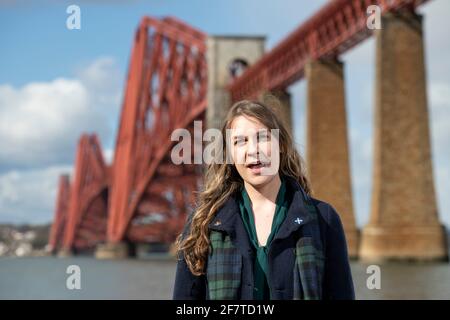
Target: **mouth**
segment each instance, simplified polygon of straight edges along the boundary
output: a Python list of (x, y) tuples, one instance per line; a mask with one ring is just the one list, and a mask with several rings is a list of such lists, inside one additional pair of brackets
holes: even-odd
[(267, 166), (268, 164), (260, 162), (261, 161), (256, 161), (258, 162), (254, 162), (246, 165), (247, 168), (252, 169), (259, 169)]

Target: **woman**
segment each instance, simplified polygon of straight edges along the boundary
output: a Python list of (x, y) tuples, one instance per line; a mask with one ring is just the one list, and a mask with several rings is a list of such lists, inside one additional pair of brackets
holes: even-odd
[(178, 260), (173, 299), (243, 299), (247, 300), (290, 299), (354, 299), (354, 292), (344, 232), (340, 219), (333, 207), (310, 196), (311, 190), (303, 170), (301, 158), (295, 149), (290, 134), (273, 111), (262, 103), (244, 100), (233, 105), (228, 114), (223, 129), (223, 151), (231, 156), (232, 163), (216, 163), (209, 165), (206, 171), (204, 191), (200, 193), (198, 207), (189, 218), (185, 229), (176, 242)]

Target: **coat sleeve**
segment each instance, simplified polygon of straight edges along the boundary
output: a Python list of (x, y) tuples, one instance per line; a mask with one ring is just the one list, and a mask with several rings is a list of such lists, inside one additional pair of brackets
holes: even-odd
[[(183, 255), (181, 253), (178, 258), (176, 270), (175, 280), (173, 292), (173, 300), (206, 300), (206, 275), (197, 276), (193, 275), (188, 267)], [(187, 234), (190, 226), (192, 215), (190, 215), (187, 222), (183, 232), (183, 239)]]
[(324, 299), (340, 299), (351, 300), (355, 299), (354, 287), (351, 273), (344, 230), (339, 215), (331, 205), (327, 205), (327, 221), (325, 230), (326, 250), (326, 256), (324, 282), (324, 288), (323, 293)]

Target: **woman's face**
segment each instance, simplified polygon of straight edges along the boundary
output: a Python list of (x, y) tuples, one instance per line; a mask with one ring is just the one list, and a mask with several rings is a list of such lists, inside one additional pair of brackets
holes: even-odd
[(264, 125), (255, 118), (244, 116), (238, 116), (232, 122), (230, 126), (230, 135), (229, 133), (231, 155), (235, 166), (238, 172), (244, 181), (254, 186), (260, 186), (265, 184), (272, 180), (278, 173), (279, 165), (279, 146), (277, 137)]

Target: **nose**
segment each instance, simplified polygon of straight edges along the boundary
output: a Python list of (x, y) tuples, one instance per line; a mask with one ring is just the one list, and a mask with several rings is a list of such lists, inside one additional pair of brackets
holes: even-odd
[(258, 144), (256, 140), (257, 139), (249, 139), (247, 146), (247, 156), (253, 157), (257, 157), (259, 155)]

